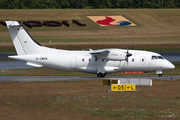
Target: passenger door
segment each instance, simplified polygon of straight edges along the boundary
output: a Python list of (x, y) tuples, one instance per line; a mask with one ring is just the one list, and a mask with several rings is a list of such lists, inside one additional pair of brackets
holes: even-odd
[(70, 63), (71, 70), (72, 69), (76, 69), (76, 57), (72, 57)]

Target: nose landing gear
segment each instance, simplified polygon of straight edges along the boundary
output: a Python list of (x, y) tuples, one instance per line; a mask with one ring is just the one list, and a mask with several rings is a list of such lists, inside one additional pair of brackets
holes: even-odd
[(156, 71), (156, 75), (157, 73), (159, 77), (162, 77), (162, 71)]
[(162, 74), (158, 74), (159, 78), (160, 77), (164, 76)]

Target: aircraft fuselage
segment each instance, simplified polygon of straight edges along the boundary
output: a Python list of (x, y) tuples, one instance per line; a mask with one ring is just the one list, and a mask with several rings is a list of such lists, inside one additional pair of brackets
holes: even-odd
[[(96, 74), (100, 73), (107, 74), (124, 71), (146, 71), (148, 72), (153, 71), (160, 72), (156, 74), (162, 74), (162, 71), (165, 70), (173, 69), (174, 65), (162, 57), (161, 60), (159, 57), (162, 55), (157, 54), (157, 53), (144, 51), (136, 50), (129, 50), (129, 52), (133, 55), (127, 59), (129, 60), (112, 60), (100, 59), (95, 56), (90, 54), (92, 52), (90, 51), (74, 51), (62, 50), (52, 49), (54, 50), (50, 52), (52, 53), (42, 54), (23, 55), (19, 56), (9, 56), (12, 58), (24, 61), (27, 61), (27, 63), (31, 63), (33, 64), (55, 69), (69, 71), (78, 71)], [(126, 50), (120, 49), (107, 49), (109, 50), (122, 52), (126, 53)], [(158, 59), (153, 59), (152, 57), (156, 57)]]
[(6, 21), (7, 27), (9, 30), (10, 35), (14, 45), (17, 52), (17, 56), (8, 56), (11, 58), (24, 61), (29, 65), (37, 67), (45, 67), (62, 70), (71, 71), (78, 71), (90, 73), (97, 74), (98, 77), (103, 77), (107, 74), (116, 72), (127, 71), (156, 71), (156, 75), (157, 74), (162, 77), (162, 71), (165, 70), (169, 70), (175, 68), (175, 66), (167, 60), (157, 53), (145, 51), (135, 50), (112, 49), (88, 50), (90, 51), (73, 51), (57, 49), (54, 49), (42, 46), (32, 38), (20, 22), (16, 21)]

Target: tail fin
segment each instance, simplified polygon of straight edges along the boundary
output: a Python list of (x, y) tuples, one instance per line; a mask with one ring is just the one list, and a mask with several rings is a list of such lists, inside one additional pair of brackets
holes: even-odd
[(14, 45), (17, 53), (19, 55), (23, 55), (34, 54), (38, 53), (39, 50), (41, 45), (32, 39), (32, 38), (20, 22), (14, 21), (6, 21), (7, 27), (9, 30), (9, 32), (10, 34)]

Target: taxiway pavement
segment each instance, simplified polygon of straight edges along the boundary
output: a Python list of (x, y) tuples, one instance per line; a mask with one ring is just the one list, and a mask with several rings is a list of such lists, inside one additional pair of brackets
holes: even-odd
[(149, 79), (156, 80), (154, 79), (165, 80), (175, 80), (180, 79), (180, 75), (164, 75), (163, 77), (153, 76), (108, 76), (101, 78), (99, 78), (95, 76), (0, 76), (0, 82), (10, 82), (10, 81), (14, 82), (18, 81), (23, 82), (38, 82), (36, 81), (40, 82), (61, 81), (72, 81), (76, 80), (74, 81), (89, 80), (96, 80), (111, 79), (115, 80), (123, 78), (134, 78), (145, 79)]

